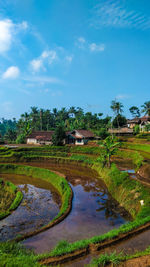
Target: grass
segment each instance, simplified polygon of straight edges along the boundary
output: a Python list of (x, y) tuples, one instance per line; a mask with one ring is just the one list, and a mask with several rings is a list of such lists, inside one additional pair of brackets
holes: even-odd
[(144, 158), (139, 152), (135, 151), (133, 151), (119, 150), (114, 154), (122, 158), (129, 159), (131, 159), (132, 163), (136, 166), (136, 169), (138, 169), (142, 166), (144, 159)]
[(37, 267), (41, 266), (38, 262), (34, 253), (28, 250), (27, 250), (22, 246), (21, 245), (14, 242), (1, 242), (0, 245), (0, 266), (13, 267), (18, 267), (22, 266), (29, 267)]
[(112, 264), (112, 266), (116, 266), (117, 265), (121, 262), (122, 258), (122, 253), (118, 254), (116, 252), (112, 252), (114, 253), (108, 254), (106, 253), (101, 255), (99, 258), (96, 258), (92, 260), (91, 264), (87, 265), (87, 266), (94, 267), (103, 267), (109, 264)]
[(140, 144), (125, 142), (127, 143), (123, 143), (123, 147), (129, 149), (138, 150), (136, 151), (141, 151), (145, 152), (150, 153), (150, 145), (148, 144)]
[(122, 262), (127, 261), (127, 260), (136, 258), (148, 255), (150, 255), (150, 245), (146, 250), (138, 252), (134, 253), (136, 254), (128, 255), (123, 255), (123, 253), (118, 253), (117, 255), (116, 251), (113, 252), (108, 254), (108, 253), (103, 254), (101, 255), (97, 258), (93, 258), (91, 263), (88, 265), (85, 266), (94, 267), (103, 267), (109, 264), (113, 264), (111, 265), (115, 266), (119, 265)]
[(0, 219), (2, 219), (9, 215), (11, 212), (12, 211), (16, 209), (19, 205), (22, 200), (23, 196), (22, 192), (18, 191), (16, 186), (10, 182), (4, 182), (1, 178), (0, 180)]

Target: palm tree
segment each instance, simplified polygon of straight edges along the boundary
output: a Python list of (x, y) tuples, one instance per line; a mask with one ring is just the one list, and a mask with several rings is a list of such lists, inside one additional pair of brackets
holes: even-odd
[(141, 107), (143, 107), (142, 112), (146, 114), (144, 115), (146, 115), (150, 116), (150, 101), (148, 101), (144, 103)]
[(110, 168), (111, 164), (111, 157), (115, 152), (120, 145), (120, 143), (119, 142), (115, 142), (115, 140), (110, 136), (108, 136), (103, 142), (100, 146), (102, 149), (103, 147), (102, 156), (103, 164), (105, 165), (107, 162), (108, 168)]
[(140, 111), (138, 107), (134, 106), (133, 105), (130, 109), (129, 107), (129, 110), (131, 114), (133, 117), (133, 118), (136, 117), (140, 117)]
[(111, 103), (111, 108), (116, 116), (118, 127), (119, 129), (119, 124), (118, 115), (120, 115), (123, 111), (123, 104), (120, 102), (115, 101), (117, 100), (113, 100)]

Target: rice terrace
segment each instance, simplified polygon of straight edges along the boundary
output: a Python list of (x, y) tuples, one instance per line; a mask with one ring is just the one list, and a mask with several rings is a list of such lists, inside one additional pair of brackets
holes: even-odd
[[(107, 257), (106, 261), (109, 265), (112, 256), (123, 266), (125, 260), (139, 256), (148, 257), (150, 251), (149, 247), (150, 223), (150, 192), (149, 181), (150, 142), (145, 139), (133, 137), (122, 137), (119, 141), (115, 138), (115, 144), (119, 143), (119, 149), (115, 149), (111, 159), (111, 167), (104, 166), (99, 156), (103, 154), (104, 148), (97, 144), (100, 141), (91, 141), (85, 146), (1, 146), (0, 151), (0, 163), (1, 199), (0, 228), (1, 263), (5, 266), (18, 266), (26, 263), (26, 266), (34, 266), (47, 265), (54, 266), (58, 265), (69, 266), (84, 266), (84, 264), (90, 264), (98, 267), (98, 263), (91, 262), (93, 257), (100, 261), (100, 255)], [(112, 138), (107, 136), (107, 140)], [(2, 193), (5, 189), (6, 193)]]
[(150, 0), (4, 0), (0, 4), (0, 267), (108, 267), (150, 267)]

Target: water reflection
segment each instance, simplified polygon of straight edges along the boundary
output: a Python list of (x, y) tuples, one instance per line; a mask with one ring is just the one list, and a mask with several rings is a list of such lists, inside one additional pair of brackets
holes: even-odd
[[(15, 176), (7, 175), (1, 175), (6, 180), (12, 181), (17, 184), (20, 189), (23, 193), (24, 197), (22, 202), (19, 206), (11, 215), (4, 219), (0, 221), (0, 240), (6, 240), (14, 238), (17, 234), (23, 234), (37, 229), (46, 224), (51, 220), (58, 214), (60, 205), (60, 200), (58, 195), (50, 185), (46, 182), (42, 181), (39, 178), (39, 183), (41, 187), (45, 187), (47, 189), (39, 188), (38, 181), (34, 179), (28, 177), (16, 175)], [(35, 181), (35, 186), (34, 184)]]
[(122, 224), (131, 219), (129, 215), (124, 209), (120, 207), (116, 201), (112, 198), (102, 180), (97, 179), (97, 173), (88, 168), (77, 166), (70, 166), (66, 164), (57, 164), (45, 163), (34, 162), (29, 164), (31, 165), (46, 168), (64, 173), (73, 190), (74, 194), (72, 211), (71, 212), (64, 221), (54, 227), (27, 240), (23, 243), (28, 247), (34, 248), (36, 252), (42, 252), (47, 251), (53, 247), (61, 240), (67, 240), (71, 242), (85, 238), (91, 237), (95, 235), (102, 234), (114, 228), (114, 227), (118, 227)]

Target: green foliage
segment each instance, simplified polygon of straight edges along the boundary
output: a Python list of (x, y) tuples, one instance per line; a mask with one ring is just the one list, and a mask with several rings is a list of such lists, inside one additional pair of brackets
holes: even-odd
[(142, 108), (142, 112), (144, 113), (146, 113), (144, 114), (150, 116), (150, 101), (148, 101), (146, 102), (142, 105), (143, 110)]
[(16, 130), (16, 120), (14, 117), (13, 120), (10, 120), (9, 118), (9, 120), (2, 118), (0, 122), (0, 136), (1, 134), (3, 138), (4, 136), (9, 129), (14, 130)]
[(0, 219), (2, 219), (10, 214), (10, 212), (18, 207), (23, 197), (23, 196), (22, 192), (18, 191), (17, 192), (17, 187), (13, 184), (12, 183), (7, 181), (5, 183), (1, 178), (0, 183), (0, 215)]
[(150, 153), (150, 145), (148, 144), (141, 144), (133, 143), (125, 142), (127, 143), (123, 143), (122, 146), (124, 148), (125, 148), (133, 150), (141, 151), (145, 152)]
[(135, 135), (136, 135), (140, 133), (140, 129), (139, 125), (135, 125), (133, 129), (134, 136)]
[(133, 117), (140, 117), (140, 111), (138, 107), (134, 106), (133, 105), (130, 109), (129, 107), (129, 110)]
[(109, 137), (109, 134), (107, 128), (99, 128), (101, 129), (96, 132), (97, 136), (98, 136), (102, 139), (105, 139), (108, 135)]
[(113, 127), (116, 128), (121, 127), (126, 125), (127, 121), (125, 117), (120, 114), (118, 114), (114, 119), (112, 123)]
[(21, 191), (18, 191), (14, 200), (9, 209), (11, 211), (16, 209), (19, 205), (23, 198), (23, 195)]
[(146, 124), (148, 125), (145, 125), (145, 131), (150, 132), (150, 124)]
[(5, 140), (13, 142), (12, 141), (16, 142), (15, 141), (17, 136), (17, 133), (15, 129), (11, 129), (9, 128), (6, 132), (4, 137), (5, 139)]
[(106, 254), (108, 253), (103, 254), (98, 258), (93, 259), (92, 262), (89, 266), (102, 267), (106, 266), (108, 264), (118, 265), (122, 259), (122, 253), (116, 254), (115, 250), (114, 252), (110, 253), (112, 254)]
[[(140, 152), (134, 151), (119, 150), (115, 152), (115, 155), (119, 156), (123, 158), (131, 159), (133, 164), (137, 167), (135, 168), (138, 169), (142, 166), (144, 160), (143, 156), (139, 153)], [(125, 147), (125, 145), (122, 146)]]
[(148, 255), (150, 255), (150, 247), (147, 248), (147, 249), (143, 251), (139, 251), (134, 254), (130, 255), (123, 255), (123, 252), (116, 254), (116, 252), (113, 252), (109, 254), (103, 254), (98, 257), (99, 258), (94, 258), (91, 263), (91, 264), (85, 266), (94, 267), (105, 266), (112, 263), (113, 265), (117, 265), (125, 261), (130, 259), (139, 258), (139, 262), (140, 260), (139, 256), (140, 257)]
[(55, 130), (53, 135), (52, 138), (52, 142), (54, 146), (59, 146), (63, 145), (64, 140), (66, 136), (65, 131), (63, 126), (59, 125)]
[(27, 250), (22, 246), (21, 245), (14, 242), (1, 242), (0, 245), (0, 266), (13, 267), (18, 267), (22, 266), (31, 267), (37, 267), (41, 266), (38, 262), (35, 255), (31, 251)]
[(90, 158), (86, 157), (88, 156), (78, 155), (74, 155), (76, 154), (70, 156), (72, 157), (69, 157), (73, 160), (76, 160), (80, 162), (80, 161), (85, 163), (88, 164), (93, 164), (94, 162), (94, 160)]
[(112, 138), (112, 136), (108, 136), (101, 144), (100, 142), (100, 148), (102, 148), (103, 149), (101, 153), (102, 156), (100, 156), (102, 163), (103, 161), (103, 166), (105, 166), (107, 162), (107, 167), (108, 165), (109, 169), (111, 164), (110, 161), (111, 157), (117, 150), (120, 145), (120, 143), (119, 142), (115, 142), (115, 139)]
[(23, 134), (18, 135), (17, 140), (16, 138), (16, 143), (19, 144), (25, 144), (26, 142), (26, 135), (22, 133)]

